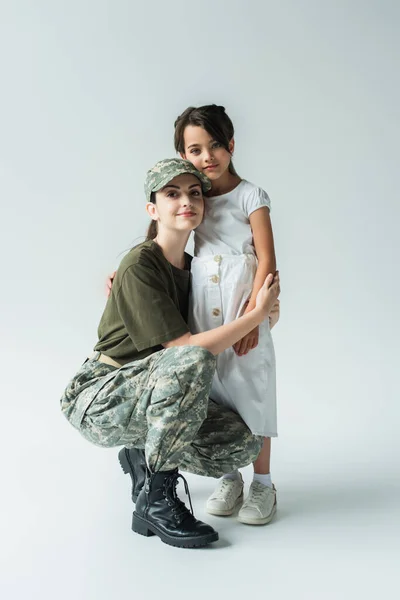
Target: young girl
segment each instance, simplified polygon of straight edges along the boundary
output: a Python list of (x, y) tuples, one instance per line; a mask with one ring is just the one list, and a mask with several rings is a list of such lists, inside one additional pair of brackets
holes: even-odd
[[(190, 327), (195, 332), (205, 331), (230, 322), (254, 309), (257, 294), (262, 286), (267, 274), (276, 270), (274, 244), (270, 216), (270, 199), (264, 190), (238, 176), (232, 164), (234, 145), (234, 127), (223, 106), (209, 105), (185, 110), (175, 122), (175, 150), (184, 158), (188, 160), (211, 180), (212, 186), (207, 198), (204, 219), (195, 231), (195, 257), (192, 262), (192, 287), (190, 317)], [(259, 525), (269, 523), (276, 511), (276, 491), (270, 477), (270, 438), (277, 435), (276, 412), (275, 355), (270, 329), (277, 321), (279, 310), (278, 304), (269, 318), (216, 358), (217, 366), (211, 392), (211, 399), (238, 412), (254, 435), (264, 436), (263, 447), (254, 464), (254, 476), (249, 495), (239, 511), (238, 518), (243, 523)], [(207, 503), (207, 512), (217, 515), (231, 515), (243, 499), (243, 480), (238, 470), (225, 474)]]

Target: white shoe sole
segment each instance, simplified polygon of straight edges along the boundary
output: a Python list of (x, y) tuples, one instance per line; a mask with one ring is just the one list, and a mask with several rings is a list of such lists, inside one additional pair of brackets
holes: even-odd
[(243, 491), (242, 493), (237, 499), (234, 505), (231, 509), (217, 509), (209, 508), (207, 504), (206, 507), (206, 512), (209, 514), (217, 516), (231, 516), (234, 512), (238, 505), (243, 503)]
[(263, 518), (261, 518), (241, 517), (239, 512), (238, 518), (237, 516), (238, 521), (244, 524), (255, 525), (265, 525), (271, 522), (276, 512), (276, 508), (277, 508), (276, 504), (275, 504), (271, 512), (267, 517)]

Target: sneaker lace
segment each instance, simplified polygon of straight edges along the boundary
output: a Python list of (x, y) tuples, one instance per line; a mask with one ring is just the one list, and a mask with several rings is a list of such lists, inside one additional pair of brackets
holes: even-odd
[(214, 498), (218, 499), (225, 498), (226, 496), (230, 497), (232, 495), (233, 491), (233, 486), (231, 482), (231, 480), (226, 479), (222, 479), (221, 483), (219, 487), (216, 491), (214, 495)]
[(254, 485), (252, 486), (251, 495), (248, 499), (248, 502), (252, 503), (251, 502), (253, 499), (255, 502), (262, 501), (263, 501), (268, 494), (270, 489), (266, 486), (260, 485)]

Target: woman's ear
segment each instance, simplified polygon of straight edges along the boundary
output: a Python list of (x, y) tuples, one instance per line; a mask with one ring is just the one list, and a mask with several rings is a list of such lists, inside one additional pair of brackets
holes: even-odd
[(235, 145), (235, 141), (233, 137), (230, 141), (228, 146), (230, 154), (233, 155)]
[(158, 219), (157, 209), (155, 204), (151, 202), (148, 202), (146, 205), (146, 210), (149, 215), (153, 221), (154, 220), (157, 221)]

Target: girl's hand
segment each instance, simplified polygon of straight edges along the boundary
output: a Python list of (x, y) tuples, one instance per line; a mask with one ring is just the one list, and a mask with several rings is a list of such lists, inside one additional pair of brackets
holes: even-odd
[(266, 319), (271, 312), (276, 301), (280, 293), (280, 286), (279, 271), (276, 271), (274, 277), (272, 274), (268, 274), (263, 285), (260, 289), (257, 295), (256, 300), (256, 308), (261, 309), (264, 314)]
[(115, 271), (110, 275), (108, 276), (105, 285), (105, 293), (107, 297), (107, 299), (110, 295), (114, 277), (115, 277), (116, 273), (116, 271)]
[(279, 319), (280, 315), (280, 303), (279, 299), (277, 299), (274, 304), (272, 308), (269, 317), (270, 330), (271, 329), (275, 326)]
[(256, 327), (233, 346), (234, 351), (238, 356), (242, 356), (246, 354), (251, 350), (255, 348), (258, 344), (259, 336), (259, 327)]

